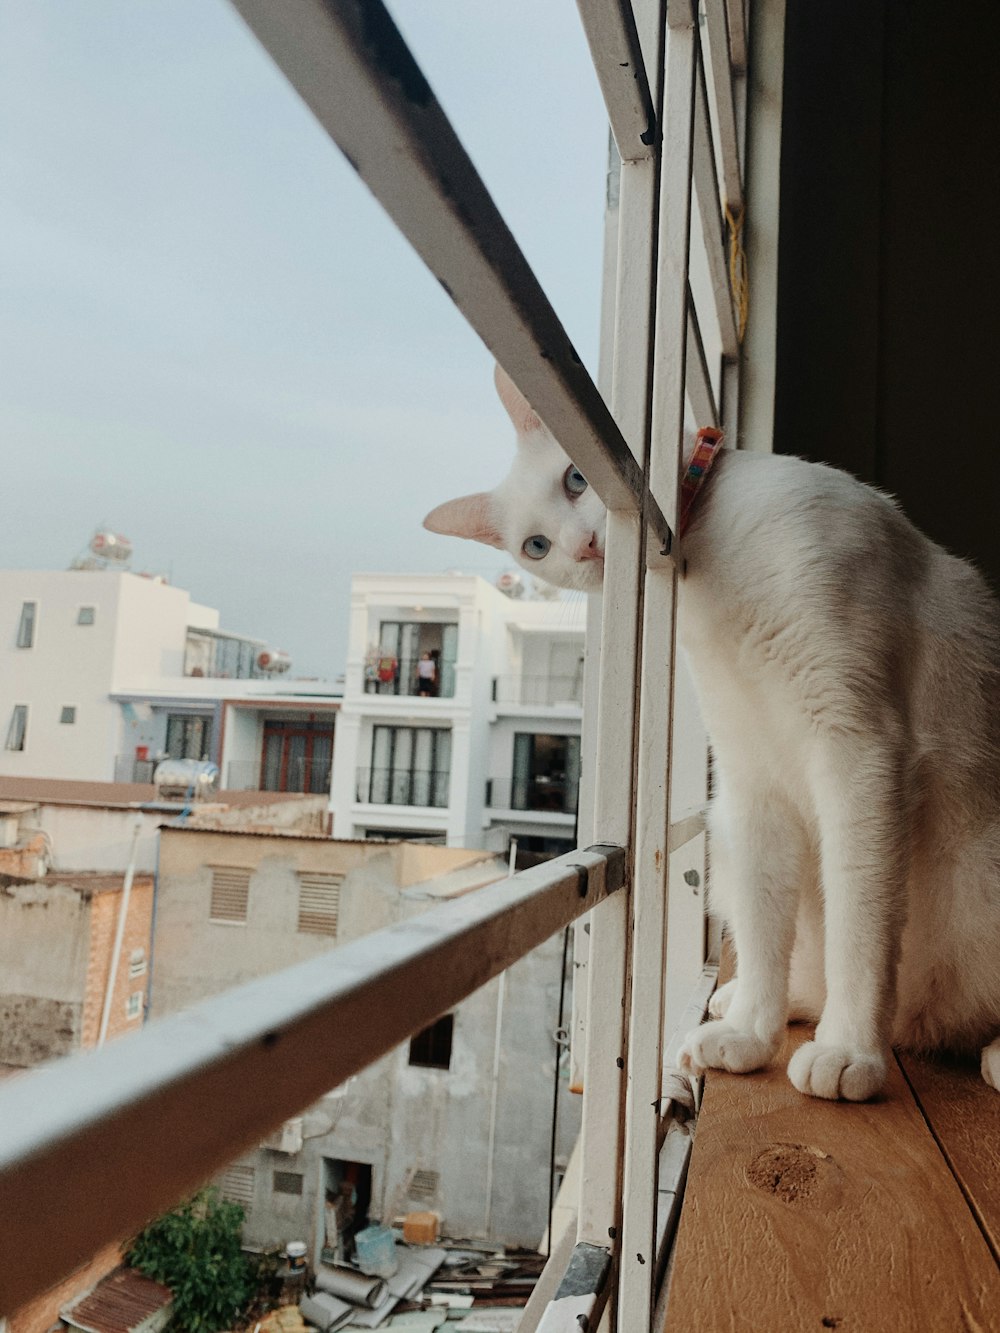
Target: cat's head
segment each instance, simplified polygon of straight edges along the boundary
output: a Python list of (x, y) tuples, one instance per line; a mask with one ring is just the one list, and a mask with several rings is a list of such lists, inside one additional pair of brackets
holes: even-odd
[(517, 451), (509, 474), (493, 491), (464, 496), (441, 504), (424, 519), (424, 526), (433, 532), (473, 539), (508, 551), (525, 570), (559, 587), (589, 591), (599, 589), (603, 580), (606, 508), (499, 365), (494, 376), (498, 393), (517, 432)]

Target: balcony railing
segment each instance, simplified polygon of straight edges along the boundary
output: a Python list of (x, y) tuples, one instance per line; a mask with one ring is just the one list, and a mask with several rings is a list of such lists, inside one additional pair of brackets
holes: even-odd
[(226, 766), (226, 788), (230, 790), (281, 791), (292, 793), (328, 794), (331, 787), (332, 759), (310, 759), (302, 757), (288, 757), (280, 771), (269, 771), (266, 766), (263, 770), (260, 759), (232, 760)]
[(487, 782), (486, 803), (489, 808), (554, 813), (570, 816), (576, 815), (578, 799), (578, 783), (572, 783), (563, 775), (554, 774), (510, 781), (491, 779)]
[(152, 784), (153, 776), (158, 760), (152, 759), (140, 759), (132, 755), (120, 755), (115, 757), (114, 781), (118, 783), (125, 783)]
[(571, 675), (528, 674), (493, 677), (492, 696), (494, 702), (521, 705), (551, 706), (561, 704), (582, 704), (583, 692), (582, 674)]
[(437, 808), (448, 807), (451, 770), (414, 770), (377, 767), (360, 769), (357, 774), (356, 797), (358, 802), (379, 805), (393, 805), (423, 808)]
[(397, 659), (383, 658), (367, 662), (365, 668), (365, 692), (369, 694), (436, 697), (449, 698), (455, 695), (455, 663), (447, 660), (440, 661), (434, 680), (421, 678), (418, 667), (422, 657)]
[[(748, 219), (756, 255), (767, 268), (748, 383), (739, 384), (744, 301), (737, 305), (729, 273), (739, 274), (745, 79), (730, 53), (730, 35), (743, 31), (743, 3), (708, 3), (702, 32), (698, 5), (679, 1), (578, 0), (623, 168), (609, 253), (628, 257), (605, 281), (615, 370), (609, 404), (592, 380), (381, 0), (233, 0), (236, 8), (583, 474), (608, 510), (596, 723), (594, 821), (607, 845), (580, 851), (162, 1021), (127, 1041), (12, 1079), (0, 1089), (0, 1281), (8, 1312), (69, 1272), (100, 1245), (130, 1233), (293, 1115), (434, 1019), (579, 915), (594, 908), (575, 974), (581, 1001), (583, 1112), (579, 1209), (567, 1252), (557, 1246), (545, 1285), (553, 1303), (526, 1313), (521, 1333), (607, 1323), (613, 1333), (649, 1333), (674, 1210), (664, 1200), (679, 1192), (688, 1150), (668, 1143), (672, 1108), (664, 1081), (672, 1029), (684, 1018), (666, 988), (667, 971), (700, 964), (706, 933), (675, 854), (695, 838), (689, 820), (671, 823), (672, 682), (677, 580), (675, 529), (685, 393), (700, 424), (724, 423), (736, 440), (736, 409), (750, 441), (768, 440), (774, 388), (767, 370), (777, 190), (762, 191), (764, 214)], [(772, 130), (764, 182), (777, 180), (778, 131), (767, 99), (775, 78), (757, 97), (754, 135), (758, 154)], [(754, 45), (780, 63), (779, 6), (754, 5), (755, 16), (771, 23)], [(707, 261), (711, 298), (697, 304), (687, 272), (693, 236)], [(701, 782), (706, 748), (692, 739), (675, 758)], [(358, 784), (372, 800), (372, 770)]]

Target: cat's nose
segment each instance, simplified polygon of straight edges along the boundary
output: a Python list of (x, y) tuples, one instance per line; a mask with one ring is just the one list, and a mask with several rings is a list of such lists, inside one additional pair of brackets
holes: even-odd
[(575, 559), (579, 561), (596, 560), (603, 559), (603, 552), (600, 548), (596, 532), (592, 532), (587, 540), (582, 541), (576, 552)]

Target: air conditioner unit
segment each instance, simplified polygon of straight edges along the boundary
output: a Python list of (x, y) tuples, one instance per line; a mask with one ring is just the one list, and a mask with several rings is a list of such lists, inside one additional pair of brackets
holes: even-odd
[(295, 1155), (301, 1151), (303, 1144), (303, 1121), (301, 1115), (285, 1121), (263, 1141), (262, 1146), (267, 1149), (289, 1155)]

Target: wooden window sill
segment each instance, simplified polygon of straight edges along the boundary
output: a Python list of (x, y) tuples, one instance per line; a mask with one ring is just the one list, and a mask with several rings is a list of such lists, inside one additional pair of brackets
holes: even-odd
[(789, 1029), (782, 1052), (770, 1069), (743, 1077), (714, 1072), (707, 1075), (660, 1333), (718, 1333), (722, 1330), (900, 1330), (984, 1333), (1000, 1326), (1000, 1095), (985, 1085), (975, 1064), (904, 1056), (894, 1064), (885, 1096), (875, 1103), (852, 1105), (805, 1098), (791, 1086), (784, 1071), (791, 1054), (812, 1032), (799, 1025)]

